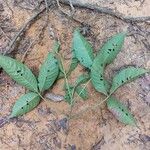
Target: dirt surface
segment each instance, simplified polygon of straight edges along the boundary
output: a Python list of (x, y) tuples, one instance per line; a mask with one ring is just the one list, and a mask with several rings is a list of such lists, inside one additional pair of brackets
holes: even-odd
[[(75, 119), (69, 120), (69, 126), (65, 116), (69, 111), (69, 105), (64, 102), (56, 103), (48, 101), (41, 101), (40, 105), (32, 111), (25, 115), (8, 123), (0, 129), (0, 150), (56, 150), (60, 149), (73, 150), (131, 150), (149, 150), (150, 144), (150, 126), (149, 122), (150, 118), (150, 75), (146, 75), (120, 88), (114, 95), (129, 107), (137, 120), (138, 128), (134, 127), (126, 126), (117, 121), (104, 105), (95, 110), (89, 111)], [(103, 14), (86, 9), (75, 7), (75, 11), (72, 19), (60, 11), (55, 1), (52, 1), (52, 5), (49, 9), (49, 12), (44, 11), (26, 30), (15, 43), (13, 46), (13, 51), (9, 55), (25, 62), (32, 70), (38, 76), (38, 69), (49, 51), (51, 51), (54, 41), (57, 37), (61, 44), (61, 53), (64, 57), (66, 69), (68, 67), (71, 56), (71, 42), (73, 30), (77, 27), (80, 27), (86, 37), (92, 44), (96, 53), (101, 46), (109, 37), (118, 32), (128, 30), (129, 33), (126, 39), (122, 50), (113, 64), (108, 65), (106, 75), (110, 80), (114, 73), (124, 66), (133, 65), (150, 69), (150, 26), (149, 21), (141, 23), (132, 22), (128, 23), (109, 15)], [(8, 0), (6, 1), (0, 0), (0, 53), (6, 53), (9, 49), (9, 45), (21, 27), (35, 14), (40, 10), (45, 7), (45, 2), (33, 0)], [(149, 16), (150, 0), (115, 0), (89, 0), (84, 0), (79, 2), (94, 5), (101, 7), (107, 7), (118, 11), (126, 16), (134, 16), (138, 17), (145, 16)], [(3, 72), (0, 73), (0, 117), (4, 117), (10, 114), (12, 106), (19, 97), (27, 91), (13, 81)], [(85, 103), (77, 97), (77, 102), (73, 109), (73, 114), (84, 108), (89, 106), (94, 103), (105, 98), (104, 96), (94, 90), (91, 84), (88, 84), (89, 98)], [(64, 95), (63, 86), (64, 80), (59, 80), (54, 87), (50, 91)], [(77, 69), (73, 72), (69, 78), (71, 84), (81, 73), (86, 71), (79, 65)], [(69, 15), (71, 15), (70, 6), (60, 4), (63, 11)]]
[(124, 14), (124, 16), (137, 17), (145, 16), (149, 16), (149, 10), (148, 12), (150, 5), (150, 1), (148, 0), (114, 0), (116, 1), (112, 0), (89, 0), (91, 1), (87, 0), (72, 0), (73, 3), (80, 3), (86, 5), (91, 5), (99, 7), (103, 7), (111, 9), (117, 12), (118, 11), (120, 13)]

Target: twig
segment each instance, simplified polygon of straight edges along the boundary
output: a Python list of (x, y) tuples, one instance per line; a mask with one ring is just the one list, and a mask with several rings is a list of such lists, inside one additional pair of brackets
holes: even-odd
[(6, 34), (0, 26), (0, 29), (2, 33), (7, 39), (8, 41), (12, 41), (11, 40)]
[(27, 54), (30, 49), (40, 37), (40, 36), (45, 28), (46, 28), (47, 24), (47, 21), (42, 28), (43, 29), (39, 29), (42, 30), (37, 34), (35, 39), (33, 39), (33, 40), (30, 44), (25, 52), (22, 57), (21, 62), (24, 62), (25, 60), (25, 58)]
[(7, 1), (8, 0), (5, 0), (5, 2), (10, 11), (11, 11), (12, 15), (13, 17), (14, 15), (14, 13), (12, 9), (9, 5)]
[(72, 0), (69, 0), (70, 6), (73, 13), (75, 12), (74, 5), (73, 7)]
[[(74, 10), (72, 14), (71, 12), (70, 14), (64, 11), (60, 5), (60, 4), (59, 0), (56, 0), (58, 7), (62, 14), (69, 18), (82, 25), (83, 25), (85, 24), (81, 21), (73, 17), (74, 12)], [(71, 8), (73, 5), (71, 0), (70, 2), (72, 3), (68, 3), (70, 6)], [(71, 7), (71, 5), (72, 5), (72, 6)], [(74, 8), (74, 7), (73, 6), (73, 8)]]
[[(100, 13), (106, 14), (119, 19), (123, 20), (123, 21), (128, 23), (135, 22), (143, 22), (150, 21), (150, 16), (142, 17), (131, 17), (127, 16), (127, 17), (125, 16), (121, 13), (113, 10), (113, 9), (106, 7), (102, 7), (86, 3), (82, 3), (79, 1), (72, 1), (72, 4), (77, 7), (84, 8), (99, 12)], [(59, 1), (63, 4), (69, 5), (71, 4), (67, 1), (69, 0), (61, 0)]]
[(47, 15), (48, 14), (49, 8), (47, 0), (43, 0), (45, 1), (46, 11)]
[(21, 59), (21, 62), (24, 63), (26, 57), (28, 52), (33, 45), (37, 39), (38, 38), (35, 39), (32, 41), (27, 49), (24, 53)]
[(20, 37), (23, 32), (25, 32), (26, 28), (30, 26), (36, 18), (46, 10), (46, 8), (44, 8), (41, 10), (28, 20), (21, 28), (18, 33), (14, 36), (12, 41), (10, 42), (8, 51), (5, 51), (3, 54), (3, 55), (11, 53), (13, 50), (13, 48), (12, 48), (15, 43), (19, 37)]

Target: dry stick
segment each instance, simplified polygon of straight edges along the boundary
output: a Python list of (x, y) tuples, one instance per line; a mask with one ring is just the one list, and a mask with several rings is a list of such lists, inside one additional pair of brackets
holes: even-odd
[(27, 49), (24, 53), (21, 59), (21, 62), (24, 63), (26, 57), (28, 52), (35, 42), (36, 42), (37, 38), (32, 41)]
[[(62, 14), (70, 19), (71, 19), (76, 22), (82, 25), (85, 24), (83, 22), (73, 17), (73, 15), (74, 11), (72, 14), (68, 14), (68, 13), (64, 11), (60, 5), (60, 4), (59, 0), (56, 0), (58, 7)], [(70, 4), (69, 2), (70, 7), (72, 7), (73, 6), (72, 1)], [(73, 8), (74, 8), (75, 7), (73, 7)], [(72, 6), (71, 6), (71, 5), (72, 5)]]
[(11, 11), (13, 17), (14, 13), (12, 9), (9, 5), (7, 1), (8, 0), (5, 0), (5, 2), (10, 11)]
[(2, 28), (0, 26), (0, 29), (2, 33), (7, 39), (8, 41), (12, 41), (11, 40), (6, 34)]
[(49, 8), (47, 0), (43, 0), (45, 1), (46, 9), (47, 14), (48, 12), (48, 6)]
[(75, 12), (75, 9), (72, 3), (72, 0), (69, 0), (70, 6), (73, 13)]
[[(106, 7), (102, 7), (86, 3), (82, 3), (79, 1), (72, 1), (72, 5), (76, 6), (77, 7), (84, 8), (99, 12), (100, 13), (106, 14), (119, 19), (123, 20), (123, 21), (128, 23), (135, 22), (143, 22), (150, 21), (150, 16), (140, 17), (131, 17), (127, 16), (127, 17), (125, 16), (121, 13), (117, 11), (114, 11), (113, 9)], [(60, 0), (61, 3), (66, 5), (70, 5), (71, 4), (67, 1), (69, 0)]]
[(9, 46), (9, 50), (4, 52), (3, 55), (11, 53), (13, 50), (12, 48), (16, 41), (17, 41), (18, 37), (20, 37), (22, 33), (23, 32), (24, 32), (27, 27), (31, 25), (36, 18), (46, 10), (46, 8), (44, 8), (41, 10), (28, 20), (21, 28), (18, 33), (14, 36), (12, 41), (10, 42)]
[(30, 44), (25, 52), (22, 57), (21, 62), (24, 62), (25, 61), (25, 57), (26, 57), (28, 52), (33, 45), (35, 45), (35, 42), (39, 39), (41, 34), (42, 34), (44, 28), (45, 29), (47, 25), (47, 23), (43, 24), (45, 25), (39, 30), (41, 30), (37, 35), (35, 39), (33, 39), (33, 40)]

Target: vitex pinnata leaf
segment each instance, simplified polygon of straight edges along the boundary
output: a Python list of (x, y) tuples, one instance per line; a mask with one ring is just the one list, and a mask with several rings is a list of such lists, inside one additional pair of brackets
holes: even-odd
[(26, 87), (28, 89), (32, 91), (38, 92), (37, 83), (37, 81), (35, 77), (31, 71), (27, 66), (16, 60), (12, 58), (6, 56), (0, 55), (0, 65), (6, 72), (9, 76), (19, 84)]
[(110, 90), (110, 92), (111, 94), (115, 92), (118, 88), (126, 83), (127, 83), (146, 73), (149, 71), (142, 68), (130, 67), (129, 67), (127, 68), (126, 68), (122, 70), (117, 74), (115, 76), (113, 79), (112, 86)]
[(114, 98), (112, 97), (110, 97), (107, 101), (107, 106), (110, 112), (112, 112), (112, 113), (116, 118), (116, 119), (125, 124), (131, 125), (135, 126), (136, 124), (136, 122), (133, 116), (129, 111), (127, 107), (125, 106), (120, 102)]
[(92, 46), (91, 45), (80, 33), (78, 29), (77, 28), (74, 32), (73, 37), (73, 47), (72, 47), (74, 51), (76, 57), (80, 62), (82, 65), (90, 69), (92, 65), (94, 57), (93, 52)]
[(40, 98), (39, 95), (33, 92), (29, 92), (31, 93), (28, 93), (22, 96), (18, 99), (13, 107), (12, 112), (10, 116), (10, 118), (17, 117), (22, 115), (30, 111), (36, 107), (39, 103), (40, 102)]

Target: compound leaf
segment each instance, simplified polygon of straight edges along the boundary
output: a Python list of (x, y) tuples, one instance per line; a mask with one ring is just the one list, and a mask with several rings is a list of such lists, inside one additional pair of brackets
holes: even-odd
[(83, 86), (80, 86), (76, 87), (75, 91), (83, 100), (87, 100), (88, 98), (88, 93), (87, 89), (82, 87)]
[(142, 68), (131, 67), (127, 67), (129, 68), (126, 68), (122, 70), (117, 74), (115, 76), (113, 79), (112, 86), (110, 90), (110, 92), (111, 94), (115, 92), (118, 88), (126, 83), (127, 83), (144, 74), (148, 72), (148, 71)]
[(32, 91), (38, 92), (37, 83), (37, 81), (35, 77), (31, 71), (27, 66), (16, 60), (12, 58), (6, 56), (0, 55), (0, 66), (4, 69), (7, 74), (19, 84), (26, 87), (28, 89)]
[(42, 91), (49, 89), (53, 84), (58, 76), (59, 72), (59, 68), (57, 59), (55, 58), (53, 53), (49, 53), (45, 61), (42, 65), (40, 69), (39, 75), (38, 78), (39, 83), (38, 84), (40, 92), (44, 92)]
[(18, 99), (13, 107), (12, 112), (10, 116), (10, 118), (17, 117), (22, 115), (30, 111), (38, 105), (40, 101), (40, 99), (39, 95), (33, 92), (29, 92), (31, 93), (28, 93), (22, 96)]
[(135, 126), (136, 124), (136, 122), (133, 116), (129, 111), (127, 107), (125, 106), (120, 102), (114, 98), (112, 97), (110, 97), (107, 102), (107, 106), (110, 112), (112, 112), (112, 113), (116, 118), (116, 119), (125, 124), (131, 125)]
[(81, 35), (78, 29), (74, 31), (73, 38), (73, 49), (76, 57), (80, 62), (82, 65), (88, 68), (91, 68), (93, 61), (94, 58), (93, 51), (91, 44)]

